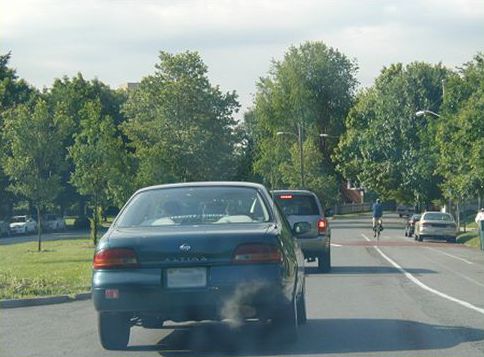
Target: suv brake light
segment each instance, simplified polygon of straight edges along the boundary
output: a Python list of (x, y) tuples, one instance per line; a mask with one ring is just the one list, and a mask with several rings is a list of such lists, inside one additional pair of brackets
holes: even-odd
[(328, 223), (327, 219), (323, 218), (324, 219), (319, 219), (317, 225), (318, 231), (320, 234), (325, 233), (328, 227)]
[(292, 199), (293, 197), (294, 196), (290, 194), (286, 194), (284, 195), (280, 195), (279, 198), (282, 199)]
[(110, 249), (105, 249), (98, 251), (95, 255), (93, 259), (93, 269), (102, 269), (123, 268), (134, 267), (138, 265), (137, 258), (135, 253), (133, 249), (119, 248), (114, 248)]
[(233, 262), (239, 264), (246, 264), (269, 263), (278, 263), (282, 262), (282, 255), (280, 251), (276, 246), (265, 244), (245, 244), (239, 246), (235, 251), (233, 259)]

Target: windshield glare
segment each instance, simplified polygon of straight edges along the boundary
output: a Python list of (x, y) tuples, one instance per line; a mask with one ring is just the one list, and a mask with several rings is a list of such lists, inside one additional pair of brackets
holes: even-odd
[(237, 187), (183, 187), (181, 188), (169, 188), (148, 190), (137, 194), (123, 211), (117, 223), (117, 227), (143, 227), (208, 224), (249, 224), (269, 221), (270, 217), (267, 207), (256, 189)]

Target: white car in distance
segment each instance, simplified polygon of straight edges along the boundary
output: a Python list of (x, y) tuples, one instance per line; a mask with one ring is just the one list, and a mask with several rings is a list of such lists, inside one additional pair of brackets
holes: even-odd
[(32, 217), (25, 215), (21, 216), (13, 216), (10, 221), (9, 230), (10, 228), (10, 233), (15, 234), (21, 234), (32, 233), (36, 231), (37, 227), (37, 223)]

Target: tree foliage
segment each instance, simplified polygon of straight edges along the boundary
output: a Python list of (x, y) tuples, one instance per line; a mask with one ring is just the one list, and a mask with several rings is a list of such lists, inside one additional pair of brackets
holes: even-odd
[[(98, 102), (101, 117), (109, 116), (117, 127), (124, 121), (124, 117), (121, 111), (121, 106), (126, 99), (126, 94), (122, 91), (117, 91), (113, 90), (107, 85), (96, 79), (90, 81), (85, 79), (80, 72), (77, 75), (70, 78), (66, 76), (60, 79), (56, 79), (50, 89), (43, 94), (45, 98), (52, 110), (65, 113), (66, 117), (70, 119), (68, 129), (63, 138), (64, 155), (67, 157), (67, 165), (62, 175), (61, 184), (65, 188), (57, 201), (62, 207), (67, 207), (76, 202), (79, 204), (80, 215), (84, 215), (84, 202), (85, 198), (71, 185), (70, 180), (71, 172), (74, 172), (74, 164), (71, 157), (67, 154), (67, 149), (73, 145), (75, 135), (81, 131), (81, 122), (85, 115), (85, 108), (87, 103)], [(111, 203), (118, 205), (123, 205), (118, 201)]]
[[(9, 188), (15, 193), (31, 201), (36, 207), (39, 222), (41, 217), (41, 211), (45, 205), (53, 201), (62, 189), (60, 173), (65, 165), (63, 154), (62, 140), (66, 127), (66, 117), (60, 113), (50, 113), (46, 102), (39, 99), (33, 108), (23, 104), (18, 106), (6, 115), (4, 125), (3, 139), (5, 140), (6, 152), (3, 161), (3, 167), (10, 180)], [(39, 252), (41, 249), (40, 221), (39, 223)]]
[(235, 92), (224, 93), (217, 87), (210, 84), (207, 74), (207, 67), (196, 52), (186, 52), (177, 55), (161, 51), (155, 73), (143, 79), (139, 88), (132, 93), (123, 109), (128, 119), (123, 125), (124, 132), (130, 140), (138, 165), (136, 181), (139, 186), (169, 182), (220, 179), (232, 179), (235, 175), (234, 151), (239, 140), (235, 129), (236, 123), (232, 116), (239, 106)]
[(99, 213), (99, 208), (111, 202), (121, 205), (125, 202), (131, 192), (129, 176), (129, 166), (128, 157), (123, 142), (116, 129), (113, 119), (109, 116), (102, 114), (102, 104), (98, 101), (86, 103), (81, 112), (80, 131), (75, 136), (74, 144), (69, 150), (69, 154), (73, 161), (75, 168), (70, 180), (80, 194), (89, 197), (93, 212), (91, 228), (92, 237), (96, 245), (97, 239), (97, 229)]
[[(309, 150), (305, 160), (317, 166), (317, 170), (307, 170), (307, 184), (321, 180), (327, 182), (336, 182), (333, 165), (330, 157), (336, 142), (330, 138), (323, 142), (318, 142), (320, 132), (336, 136), (342, 133), (344, 128), (343, 121), (353, 102), (353, 97), (356, 84), (355, 74), (357, 69), (356, 64), (338, 51), (320, 42), (307, 42), (298, 47), (291, 47), (286, 53), (282, 61), (274, 61), (268, 76), (260, 79), (257, 85), (257, 91), (255, 99), (255, 114), (256, 122), (254, 136), (257, 143), (257, 154), (254, 166), (254, 171), (264, 177), (266, 183), (273, 188), (292, 186), (300, 186), (293, 179), (293, 173), (299, 173), (300, 160), (293, 155), (297, 147), (297, 139), (291, 136), (277, 136), (276, 132), (298, 133), (298, 125), (302, 126), (305, 143), (305, 147), (318, 149), (314, 151)], [(306, 184), (308, 188), (317, 189)], [(334, 186), (330, 191), (334, 191)]]
[[(11, 56), (10, 52), (4, 55), (0, 55), (0, 138), (2, 138), (4, 117), (7, 113), (18, 105), (29, 103), (32, 103), (36, 97), (37, 93), (35, 89), (30, 86), (23, 80), (18, 78), (16, 71), (7, 66)], [(13, 194), (7, 190), (9, 183), (9, 179), (3, 170), (2, 165), (0, 165), (0, 215), (10, 210), (8, 207), (14, 200)], [(4, 144), (4, 141), (0, 140), (0, 163), (7, 149)]]
[(435, 147), (436, 118), (430, 115), (417, 117), (416, 112), (423, 109), (439, 112), (442, 101), (442, 81), (451, 75), (450, 71), (441, 65), (433, 65), (417, 62), (408, 65), (396, 64), (384, 68), (372, 87), (359, 93), (355, 106), (354, 106), (346, 119), (346, 131), (339, 143), (335, 158), (338, 163), (338, 169), (346, 178), (354, 180), (370, 190), (378, 192), (382, 197), (408, 203), (421, 202), (429, 202), (433, 199), (440, 197), (438, 186), (442, 179), (436, 172), (438, 152)]
[(438, 170), (444, 178), (442, 185), (444, 195), (449, 198), (466, 198), (470, 196), (482, 195), (484, 191), (484, 54), (480, 53), (470, 62), (466, 63), (457, 76), (452, 77), (446, 86), (446, 98), (448, 98), (443, 107), (443, 116), (438, 129), (437, 141), (439, 150)]

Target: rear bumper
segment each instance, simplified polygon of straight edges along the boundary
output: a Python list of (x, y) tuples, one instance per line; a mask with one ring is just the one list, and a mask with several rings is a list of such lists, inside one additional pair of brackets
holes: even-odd
[[(209, 268), (209, 272), (207, 286), (202, 288), (184, 288), (170, 289), (165, 286), (162, 269), (142, 269), (126, 271), (95, 271), (93, 277), (92, 299), (96, 310), (102, 312), (123, 312), (130, 313), (136, 316), (150, 315), (159, 316), (164, 320), (184, 321), (195, 320), (232, 318), (243, 309), (250, 312), (249, 317), (257, 317), (270, 316), (273, 310), (291, 302), (295, 282), (282, 279), (280, 266), (267, 266), (260, 270), (253, 266), (237, 266), (215, 267)], [(105, 289), (119, 289), (119, 295), (118, 299), (110, 299), (105, 297)]]
[(313, 238), (301, 238), (297, 240), (303, 252), (305, 258), (316, 258), (329, 251), (330, 247), (330, 235), (320, 235)]
[(455, 230), (453, 229), (445, 229), (425, 228), (420, 228), (418, 232), (418, 235), (427, 237), (440, 238), (442, 239), (455, 238), (457, 234)]

